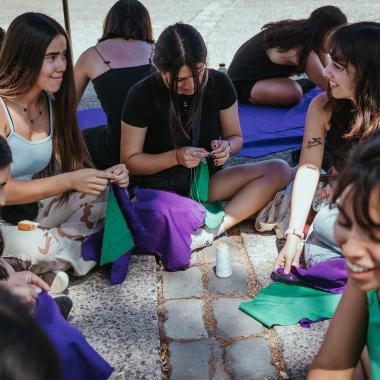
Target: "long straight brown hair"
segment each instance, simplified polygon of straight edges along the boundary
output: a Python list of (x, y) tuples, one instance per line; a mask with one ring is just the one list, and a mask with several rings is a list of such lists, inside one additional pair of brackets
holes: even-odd
[[(207, 64), (207, 49), (204, 40), (198, 31), (190, 25), (181, 23), (177, 23), (166, 28), (159, 37), (156, 44), (153, 58), (153, 62), (158, 70), (156, 74), (158, 81), (162, 81), (161, 77), (161, 73), (169, 73), (170, 77), (168, 85), (169, 89), (169, 110), (161, 110), (168, 113), (169, 125), (173, 141), (175, 147), (177, 147), (180, 140), (184, 137), (188, 139), (190, 138), (192, 128), (199, 115), (203, 98), (203, 91), (208, 79), (208, 71), (206, 70), (201, 81), (198, 64)], [(181, 120), (179, 101), (179, 96), (177, 93), (177, 82), (179, 70), (186, 65), (191, 71), (193, 77), (195, 90), (190, 108), (189, 118), (185, 124)]]
[(53, 153), (51, 161), (41, 175), (48, 176), (61, 172), (68, 172), (93, 166), (82, 136), (77, 124), (73, 67), (70, 44), (67, 34), (61, 25), (49, 16), (39, 13), (30, 12), (22, 14), (14, 19), (8, 29), (2, 47), (0, 59), (0, 96), (11, 100), (30, 91), (36, 82), (40, 73), (48, 46), (56, 36), (62, 35), (66, 38), (67, 46), (67, 66), (60, 89), (54, 95), (53, 108), (54, 118)]

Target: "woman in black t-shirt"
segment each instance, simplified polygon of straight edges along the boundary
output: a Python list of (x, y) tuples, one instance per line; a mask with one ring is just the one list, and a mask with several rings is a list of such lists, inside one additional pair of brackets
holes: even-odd
[(171, 191), (184, 195), (189, 193), (193, 168), (197, 167), (202, 159), (208, 157), (210, 176), (208, 202), (230, 200), (225, 209), (226, 214), (220, 226), (215, 231), (207, 230), (198, 231), (201, 238), (193, 245), (193, 249), (211, 241), (217, 235), (258, 211), (273, 197), (275, 193), (289, 182), (291, 176), (289, 166), (281, 160), (275, 160), (221, 169), (231, 155), (237, 153), (243, 144), (239, 121), (236, 96), (232, 83), (223, 73), (206, 68), (207, 50), (201, 35), (190, 25), (178, 23), (165, 29), (157, 41), (153, 61), (158, 71), (133, 86), (128, 94), (122, 115), (121, 161), (126, 164), (132, 176), (132, 183), (145, 187)]
[(323, 89), (327, 89), (328, 82), (322, 73), (324, 67), (328, 63), (327, 46), (328, 37), (335, 28), (347, 22), (346, 17), (339, 8), (332, 6), (324, 6), (313, 11), (308, 19), (296, 20), (286, 20), (268, 23), (262, 27), (262, 31), (243, 44), (236, 53), (229, 68), (228, 73), (236, 88), (240, 102), (264, 105), (283, 106), (288, 106), (298, 103), (303, 95), (301, 86), (295, 81), (287, 77), (296, 74), (306, 73), (312, 82)]

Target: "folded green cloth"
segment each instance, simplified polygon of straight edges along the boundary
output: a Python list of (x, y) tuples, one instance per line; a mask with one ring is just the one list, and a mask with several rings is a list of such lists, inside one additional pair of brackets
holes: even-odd
[(312, 321), (316, 321), (325, 318), (332, 318), (342, 295), (329, 293), (298, 285), (285, 284), (276, 282), (268, 286), (259, 292), (253, 300), (241, 303), (239, 308), (264, 325), (269, 328), (275, 325), (290, 325), (298, 323), (301, 319), (308, 319)]
[(194, 200), (202, 203), (206, 210), (205, 225), (210, 228), (214, 228), (218, 227), (221, 223), (225, 214), (223, 204), (220, 202), (207, 203), (208, 196), (209, 178), (209, 171), (207, 162), (204, 158), (195, 170), (194, 173), (194, 178), (193, 178), (189, 195)]
[(108, 194), (107, 210), (106, 215), (103, 239), (101, 252), (100, 265), (108, 264), (114, 261), (134, 247), (133, 239), (125, 219), (119, 207), (111, 187), (109, 187)]

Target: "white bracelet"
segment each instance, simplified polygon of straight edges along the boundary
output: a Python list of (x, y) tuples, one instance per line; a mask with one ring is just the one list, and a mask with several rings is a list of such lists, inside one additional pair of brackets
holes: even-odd
[(288, 228), (285, 232), (285, 236), (289, 235), (287, 234), (292, 234), (298, 237), (302, 240), (304, 239), (304, 233), (302, 231), (298, 230), (295, 228)]

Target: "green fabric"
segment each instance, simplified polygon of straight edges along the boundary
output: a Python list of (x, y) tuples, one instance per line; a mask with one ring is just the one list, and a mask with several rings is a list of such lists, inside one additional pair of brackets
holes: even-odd
[(206, 226), (210, 228), (214, 228), (218, 227), (221, 223), (225, 214), (224, 209), (224, 205), (220, 202), (214, 202), (212, 203), (205, 203), (203, 204), (206, 210), (206, 215), (205, 222)]
[(200, 163), (194, 171), (194, 178), (193, 178), (189, 195), (194, 200), (202, 202), (202, 203), (207, 202), (208, 196), (209, 175), (209, 171), (206, 159), (202, 159)]
[(369, 314), (369, 320), (367, 334), (367, 344), (369, 355), (370, 362), (371, 366), (371, 379), (380, 379), (380, 307), (378, 295), (378, 289), (371, 291), (367, 293), (368, 300)]
[(204, 158), (195, 170), (193, 179), (189, 195), (194, 200), (202, 203), (206, 210), (205, 225), (209, 228), (214, 228), (218, 227), (221, 223), (225, 214), (224, 209), (224, 205), (220, 202), (207, 203), (208, 196), (209, 178), (209, 171), (207, 162)]
[(300, 320), (305, 318), (314, 321), (324, 318), (332, 318), (342, 294), (333, 294), (298, 285), (292, 285), (275, 282), (258, 293), (254, 299), (240, 304), (240, 309), (248, 314), (257, 320), (265, 326), (270, 328), (275, 325), (290, 325), (298, 323)]
[(117, 201), (111, 188), (109, 188), (108, 195), (107, 209), (101, 253), (100, 265), (108, 264), (114, 261), (124, 254), (134, 246), (133, 240), (130, 231), (123, 215), (119, 208)]

